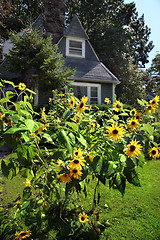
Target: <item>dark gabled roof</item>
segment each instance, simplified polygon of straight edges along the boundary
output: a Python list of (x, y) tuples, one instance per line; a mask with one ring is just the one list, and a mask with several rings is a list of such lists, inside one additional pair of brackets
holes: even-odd
[(69, 36), (71, 37), (75, 37), (84, 39), (88, 39), (88, 36), (85, 31), (80, 21), (77, 16), (74, 16), (72, 20), (67, 29), (65, 29), (63, 35), (69, 37)]
[(37, 29), (41, 31), (43, 30), (44, 23), (44, 19), (42, 14), (40, 14), (34, 22), (32, 26), (34, 28), (32, 29)]
[(76, 71), (73, 79), (77, 81), (82, 81), (100, 83), (111, 83), (116, 85), (120, 83), (118, 79), (104, 66), (104, 64), (98, 61), (92, 61), (84, 60), (79, 59), (65, 58), (65, 65), (72, 68), (73, 70), (75, 67)]

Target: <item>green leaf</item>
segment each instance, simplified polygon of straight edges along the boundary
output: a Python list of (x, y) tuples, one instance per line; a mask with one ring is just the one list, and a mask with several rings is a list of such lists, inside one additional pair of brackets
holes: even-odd
[(30, 203), (30, 201), (24, 201), (22, 205), (22, 209), (24, 209), (28, 207)]
[[(25, 201), (29, 199), (32, 194), (31, 189), (31, 187), (25, 187), (23, 190), (23, 201)], [(28, 203), (27, 207), (29, 205)]]
[(114, 162), (110, 161), (107, 163), (109, 164), (107, 173), (107, 177), (109, 177), (114, 173), (116, 168), (116, 164)]
[(37, 94), (35, 92), (27, 88), (25, 90), (33, 94)]
[(78, 126), (76, 123), (72, 122), (66, 122), (66, 126), (67, 125), (71, 128), (76, 132), (78, 132), (79, 127)]
[(121, 192), (122, 196), (123, 196), (125, 192), (126, 180), (125, 176), (122, 174), (118, 172), (117, 174), (116, 172), (112, 178), (110, 178), (109, 182), (109, 186), (110, 188), (116, 186), (117, 189)]
[(6, 93), (6, 97), (9, 101), (9, 99), (15, 97), (16, 95), (16, 93), (11, 91), (7, 91)]
[(7, 80), (3, 80), (3, 81), (5, 84), (9, 84), (13, 86), (15, 89), (15, 86), (13, 82)]
[(72, 154), (73, 150), (72, 151), (72, 147), (70, 143), (69, 137), (68, 137), (66, 132), (62, 129), (59, 133), (58, 139), (59, 137), (59, 139), (64, 145), (67, 149), (70, 154)]
[(33, 132), (34, 126), (35, 124), (33, 120), (31, 119), (26, 119), (24, 122), (27, 127), (32, 134)]
[(66, 110), (63, 115), (63, 118), (66, 119), (72, 114), (72, 111), (70, 111)]
[(148, 101), (146, 101), (142, 99), (143, 100), (137, 99), (138, 103), (142, 106), (146, 106), (147, 102)]
[(68, 135), (71, 140), (71, 143), (74, 144), (76, 143), (75, 135), (73, 133), (69, 133), (69, 135)]
[(83, 136), (79, 133), (78, 133), (76, 137), (80, 143), (84, 146), (87, 146), (87, 143)]
[(44, 138), (49, 142), (53, 142), (53, 141), (50, 135), (46, 133), (42, 133), (42, 137)]
[(68, 195), (73, 187), (74, 186), (76, 185), (77, 181), (78, 180), (74, 179), (70, 182), (68, 183), (66, 183), (65, 194), (65, 196), (69, 196)]
[(140, 156), (139, 154), (138, 156), (139, 162), (138, 160), (138, 164), (140, 167), (144, 167), (143, 166), (145, 162), (145, 155), (141, 152)]
[(154, 128), (148, 123), (145, 124), (144, 123), (142, 129), (147, 132), (151, 135), (153, 135), (154, 131)]
[(137, 171), (136, 173), (135, 169), (131, 169), (126, 167), (125, 169), (124, 167), (124, 172), (123, 172), (126, 177), (128, 182), (131, 183), (136, 186), (140, 187), (141, 186), (138, 176)]
[(28, 129), (25, 125), (22, 124), (18, 126), (13, 126), (13, 127), (8, 129), (5, 133), (6, 134), (12, 134), (19, 133), (25, 131), (29, 130)]

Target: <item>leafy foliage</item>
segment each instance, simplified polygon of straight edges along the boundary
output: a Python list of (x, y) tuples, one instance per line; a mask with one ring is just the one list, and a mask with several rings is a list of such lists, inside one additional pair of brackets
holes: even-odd
[(49, 89), (61, 88), (69, 83), (69, 78), (73, 73), (74, 71), (67, 67), (64, 67), (64, 61), (62, 60), (62, 56), (57, 50), (57, 45), (53, 45), (51, 37), (45, 39), (40, 32), (35, 30), (29, 29), (21, 35), (14, 34), (10, 37), (13, 44), (12, 49), (5, 55), (7, 60), (6, 69), (13, 72), (20, 73), (20, 80), (25, 79), (28, 87), (34, 87), (38, 83), (40, 90), (45, 91)]
[[(12, 237), (15, 234), (31, 234), (32, 239), (39, 239), (40, 236), (50, 236), (60, 238), (67, 236), (82, 237), (90, 235), (91, 239), (96, 239), (100, 237), (98, 229), (99, 215), (93, 211), (95, 207), (100, 201), (101, 195), (98, 188), (100, 182), (105, 186), (107, 178), (109, 181), (109, 187), (119, 190), (124, 195), (127, 181), (136, 186), (140, 187), (140, 182), (138, 174), (136, 170), (138, 166), (142, 167), (145, 161), (145, 157), (157, 159), (160, 157), (160, 147), (159, 142), (160, 136), (159, 109), (159, 96), (156, 96), (152, 101), (138, 100), (139, 107), (131, 111), (127, 108), (123, 108), (123, 104), (118, 101), (111, 105), (109, 101), (105, 111), (87, 105), (86, 97), (82, 97), (81, 101), (74, 97), (73, 93), (69, 92), (65, 94), (54, 91), (54, 99), (49, 99), (50, 108), (47, 114), (44, 107), (40, 113), (35, 113), (30, 102), (32, 97), (26, 97), (33, 92), (26, 88), (20, 91), (25, 96), (24, 101), (11, 101), (13, 94), (10, 93), (5, 96), (2, 90), (6, 83), (10, 83), (15, 89), (15, 95), (19, 100), (18, 88), (22, 88), (23, 84), (15, 85), (14, 83), (2, 80), (0, 85), (2, 93), (4, 97), (0, 100), (0, 113), (1, 139), (12, 148), (12, 152), (7, 159), (3, 159), (1, 165), (3, 173), (8, 179), (12, 179), (15, 175), (20, 174), (26, 179), (22, 199), (16, 203), (14, 216), (11, 220), (8, 225), (13, 227), (12, 233), (10, 228), (2, 229), (2, 235), (9, 233)], [(93, 204), (92, 209), (85, 214), (86, 210), (81, 206), (74, 206), (71, 210), (67, 209), (71, 194), (83, 192), (87, 197), (87, 186), (93, 178), (96, 180), (93, 196)], [(66, 228), (60, 230), (52, 235), (53, 226), (50, 226), (53, 220), (57, 219), (57, 224), (61, 225), (61, 221), (66, 222)]]

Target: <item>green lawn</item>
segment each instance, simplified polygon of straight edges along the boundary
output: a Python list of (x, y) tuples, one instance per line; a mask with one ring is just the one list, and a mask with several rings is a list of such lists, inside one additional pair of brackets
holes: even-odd
[[(108, 185), (106, 186), (100, 185), (98, 190), (99, 190), (101, 196), (99, 205), (96, 207), (95, 211), (99, 211), (100, 213), (101, 222), (106, 225), (101, 234), (100, 240), (160, 240), (160, 180), (160, 161), (153, 160), (148, 162), (144, 165), (143, 169), (139, 168), (139, 175), (142, 187), (136, 187), (128, 183), (126, 187), (126, 192), (123, 198), (117, 190), (109, 190)], [(22, 190), (24, 186), (24, 179), (17, 177), (10, 181), (2, 178), (2, 175), (0, 178), (0, 191), (3, 191), (0, 195), (1, 208), (6, 208), (8, 204), (13, 202), (18, 196), (22, 194)], [(81, 193), (76, 201), (82, 204), (83, 204), (85, 212), (87, 212), (92, 209), (93, 189), (94, 184), (96, 180), (92, 180), (87, 186), (88, 195), (86, 199)], [(76, 198), (73, 196), (74, 202)], [(83, 200), (79, 202), (79, 199)]]

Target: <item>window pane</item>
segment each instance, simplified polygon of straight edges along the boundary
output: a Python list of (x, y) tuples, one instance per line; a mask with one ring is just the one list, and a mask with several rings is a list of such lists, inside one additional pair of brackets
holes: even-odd
[(91, 87), (91, 97), (97, 97), (97, 87)]
[(69, 54), (76, 55), (80, 55), (81, 57), (82, 53), (82, 50), (80, 49), (71, 49), (70, 47), (69, 52)]
[(77, 48), (82, 49), (82, 42), (76, 41), (74, 41), (70, 40), (69, 43), (69, 47), (73, 48)]
[(90, 104), (98, 104), (98, 99), (96, 98), (90, 98)]
[(70, 40), (69, 43), (69, 54), (82, 56), (82, 42)]
[(75, 97), (79, 98), (79, 99), (83, 97), (83, 96), (87, 96), (87, 87), (83, 86), (72, 86), (74, 93)]

